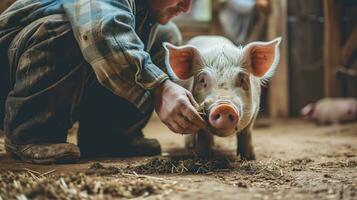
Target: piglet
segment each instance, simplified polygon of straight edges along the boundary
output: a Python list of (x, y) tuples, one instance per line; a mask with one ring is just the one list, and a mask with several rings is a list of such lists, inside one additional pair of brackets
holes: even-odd
[(306, 105), (301, 111), (301, 115), (306, 119), (314, 121), (319, 124), (339, 124), (357, 121), (357, 98), (324, 98), (314, 103)]
[(267, 81), (273, 74), (279, 61), (279, 46), (281, 39), (280, 37), (269, 42), (253, 42), (244, 47), (236, 46), (229, 40), (220, 36), (198, 36), (189, 41), (187, 45), (181, 46), (175, 46), (168, 43), (163, 43), (166, 50), (166, 64), (168, 74), (172, 80), (189, 90), (193, 95), (198, 104), (201, 105), (198, 109), (202, 114), (207, 123), (206, 127), (196, 134), (190, 135), (186, 138), (186, 147), (194, 149), (197, 155), (202, 156), (210, 156), (212, 152), (213, 140), (213, 136), (226, 137), (236, 135), (238, 140), (237, 155), (240, 155), (242, 159), (251, 160), (255, 159), (255, 155), (252, 143), (252, 129), (259, 110), (260, 101), (261, 85)]

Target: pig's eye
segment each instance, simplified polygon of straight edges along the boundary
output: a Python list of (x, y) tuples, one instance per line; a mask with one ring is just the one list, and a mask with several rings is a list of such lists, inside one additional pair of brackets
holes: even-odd
[(207, 84), (205, 78), (206, 77), (200, 76), (198, 81), (203, 87), (207, 87)]
[(235, 86), (238, 87), (240, 87), (247, 91), (249, 88), (249, 79), (248, 75), (240, 73), (239, 73), (236, 78)]
[(196, 88), (199, 89), (203, 89), (209, 87), (210, 83), (210, 78), (206, 73), (202, 73), (197, 77), (196, 82)]

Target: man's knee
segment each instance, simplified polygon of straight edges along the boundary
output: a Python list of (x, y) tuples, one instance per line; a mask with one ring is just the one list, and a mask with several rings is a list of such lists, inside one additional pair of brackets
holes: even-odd
[(134, 104), (125, 99), (114, 94), (104, 87), (97, 81), (95, 80), (91, 86), (86, 88), (85, 92), (82, 99), (80, 109), (80, 123), (82, 127), (89, 127), (84, 131), (95, 132), (101, 131), (108, 132), (115, 132), (112, 134), (126, 133), (130, 134), (130, 133), (135, 131), (140, 130), (145, 126), (153, 111), (153, 106), (148, 109), (147, 111), (143, 112), (137, 108)]
[[(7, 136), (14, 138), (14, 143), (23, 143), (32, 140), (48, 140), (52, 139), (57, 140), (65, 138), (67, 129), (70, 125), (72, 112), (77, 103), (83, 87), (84, 82), (89, 71), (89, 67), (84, 61), (71, 31), (69, 23), (62, 15), (53, 15), (33, 22), (20, 31), (14, 39), (9, 48), (9, 52), (8, 57), (10, 61), (11, 77), (12, 82), (9, 88), (11, 90), (6, 99), (4, 126)], [(74, 44), (71, 48), (63, 45)]]

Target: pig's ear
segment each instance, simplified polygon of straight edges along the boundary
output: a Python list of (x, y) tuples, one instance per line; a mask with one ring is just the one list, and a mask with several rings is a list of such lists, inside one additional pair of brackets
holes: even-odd
[(249, 44), (243, 49), (244, 53), (244, 57), (248, 58), (248, 65), (251, 66), (250, 70), (253, 75), (260, 78), (267, 78), (271, 77), (279, 61), (280, 56), (279, 55), (279, 45), (281, 41), (281, 37), (280, 37), (268, 42), (254, 42)]
[(165, 63), (168, 67), (167, 71), (171, 77), (181, 79), (179, 80), (184, 80), (188, 79), (194, 75), (202, 68), (203, 64), (202, 58), (199, 52), (194, 46), (190, 45), (179, 46), (175, 46), (169, 43), (163, 43), (164, 47), (166, 51), (166, 58)]

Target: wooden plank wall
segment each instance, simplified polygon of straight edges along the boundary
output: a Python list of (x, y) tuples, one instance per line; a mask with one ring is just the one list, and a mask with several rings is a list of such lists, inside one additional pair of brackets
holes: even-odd
[(289, 0), (288, 7), (288, 20), (287, 24), (288, 28), (288, 40), (289, 46), (288, 50), (289, 58), (289, 106), (290, 116), (299, 118), (301, 109), (306, 105), (310, 103), (315, 102), (324, 97), (324, 72), (323, 49), (324, 22), (323, 17), (323, 4), (322, 0), (317, 0), (313, 1), (309, 0)]
[(287, 0), (274, 0), (270, 1), (271, 5), (271, 12), (268, 21), (268, 38), (269, 40), (273, 39), (277, 37), (282, 37), (282, 42), (280, 46), (280, 62), (276, 72), (275, 73), (269, 84), (268, 102), (269, 108), (269, 113), (271, 117), (278, 118), (289, 117), (289, 96), (288, 67), (288, 58), (287, 51), (288, 53), (287, 18)]
[(334, 0), (324, 0), (325, 34), (324, 46), (325, 46), (324, 52), (325, 72), (325, 87), (324, 92), (326, 97), (357, 97), (357, 21), (357, 1), (341, 0), (340, 1)]
[(325, 69), (324, 76), (325, 79), (324, 84), (325, 84), (324, 91), (326, 97), (334, 97), (341, 96), (341, 83), (337, 79), (336, 73), (339, 65), (341, 48), (341, 39), (340, 41), (341, 36), (340, 31), (341, 33), (340, 18), (340, 4), (335, 0), (324, 0), (324, 16), (325, 20), (324, 29), (324, 62), (325, 66), (324, 71)]
[(342, 46), (341, 65), (344, 67), (339, 69), (339, 73), (344, 75), (346, 87), (344, 91), (346, 96), (353, 97), (357, 98), (357, 1), (350, 1), (348, 5), (344, 5), (344, 15), (345, 15), (344, 19), (348, 18), (343, 24), (343, 29), (345, 34), (343, 37), (344, 43)]

